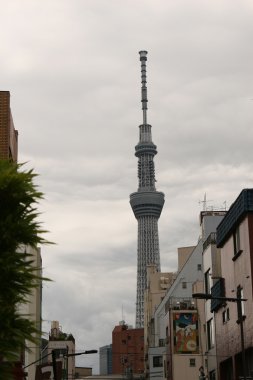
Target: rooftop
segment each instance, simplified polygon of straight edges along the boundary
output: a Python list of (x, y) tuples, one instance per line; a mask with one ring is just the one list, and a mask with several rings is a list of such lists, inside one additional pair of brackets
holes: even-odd
[(227, 213), (217, 228), (217, 247), (219, 248), (223, 246), (226, 241), (231, 235), (236, 227), (242, 221), (246, 214), (253, 211), (253, 189), (243, 189), (235, 201), (231, 206)]

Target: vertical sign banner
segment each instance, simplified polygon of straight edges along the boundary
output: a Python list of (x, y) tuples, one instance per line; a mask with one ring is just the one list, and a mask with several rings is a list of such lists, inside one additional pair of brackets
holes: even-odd
[(173, 324), (174, 346), (174, 353), (180, 353), (184, 354), (189, 353), (198, 353), (199, 349), (198, 328), (198, 317), (196, 312), (177, 312), (173, 314)]

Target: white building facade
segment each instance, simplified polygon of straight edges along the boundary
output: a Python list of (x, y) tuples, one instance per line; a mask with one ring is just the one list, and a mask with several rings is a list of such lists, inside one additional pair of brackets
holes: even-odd
[[(205, 352), (206, 352), (204, 327), (205, 323), (204, 303), (200, 304), (200, 308), (197, 310), (197, 301), (191, 297), (193, 292), (203, 292), (204, 277), (203, 268), (203, 243), (211, 232), (215, 232), (217, 226), (224, 216), (224, 212), (212, 211), (203, 211), (200, 215), (200, 224), (201, 230), (199, 239), (197, 244), (178, 273), (174, 282), (167, 292), (164, 298), (156, 310), (154, 315), (155, 331), (155, 347), (150, 347), (149, 352), (149, 356), (161, 356), (163, 357), (155, 360), (160, 363), (160, 371), (156, 370), (150, 371), (150, 378), (157, 380), (167, 379), (172, 380), (181, 380), (185, 378), (189, 380), (195, 380), (198, 376), (198, 370), (200, 366), (206, 367)], [(160, 346), (165, 342), (163, 349)]]

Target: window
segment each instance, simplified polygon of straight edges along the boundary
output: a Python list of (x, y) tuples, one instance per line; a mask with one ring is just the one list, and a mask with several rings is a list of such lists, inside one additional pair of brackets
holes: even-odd
[(211, 371), (209, 373), (209, 379), (212, 380), (216, 380), (216, 375), (215, 370)]
[[(241, 301), (242, 316), (245, 316), (245, 305), (244, 301)], [(243, 299), (244, 298), (243, 289), (242, 287), (241, 289), (241, 298)]]
[(240, 239), (240, 230), (238, 226), (235, 231), (233, 233), (233, 237), (234, 253), (234, 259), (235, 259), (242, 253)]
[(205, 293), (210, 294), (210, 267), (205, 273), (204, 277), (205, 285)]
[(197, 270), (200, 271), (202, 270), (202, 265), (201, 264), (197, 264)]
[(159, 347), (164, 347), (165, 345), (166, 339), (159, 339)]
[(55, 355), (56, 359), (60, 358), (62, 356), (67, 354), (67, 349), (63, 348), (65, 349), (54, 349), (55, 353)]
[[(241, 298), (242, 299), (244, 298), (243, 289), (240, 285), (237, 288), (237, 298)], [(244, 301), (241, 301), (241, 314), (242, 318), (245, 318), (245, 305)], [(238, 321), (240, 321), (240, 311), (238, 314)]]
[(163, 365), (162, 356), (154, 356), (153, 359), (153, 365), (154, 369), (156, 367), (163, 367)]
[(223, 324), (228, 322), (230, 319), (230, 317), (229, 308), (228, 308), (222, 312), (222, 318)]
[(191, 367), (195, 367), (196, 365), (196, 359), (194, 358), (190, 358), (189, 361), (189, 366)]
[(207, 322), (207, 347), (209, 351), (213, 346), (214, 348), (214, 331), (213, 318), (212, 318), (208, 321)]
[(182, 282), (182, 288), (185, 289), (187, 288), (187, 282)]

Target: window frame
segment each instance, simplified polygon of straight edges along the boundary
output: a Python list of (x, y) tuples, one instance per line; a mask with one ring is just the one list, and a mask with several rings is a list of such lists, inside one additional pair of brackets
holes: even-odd
[(230, 313), (229, 308), (226, 308), (222, 313), (222, 320), (223, 324), (226, 324), (230, 319)]
[(243, 251), (241, 248), (241, 241), (240, 226), (237, 226), (233, 232), (233, 256), (232, 260), (234, 261), (240, 256)]
[(163, 356), (161, 355), (156, 355), (154, 356), (153, 357), (153, 368), (159, 368), (163, 367)]
[(187, 289), (187, 283), (188, 282), (184, 281), (182, 283), (182, 289)]
[[(237, 298), (239, 298), (243, 299), (244, 297), (243, 287), (240, 286), (242, 285), (238, 285), (237, 288)], [(245, 307), (245, 302), (243, 301), (241, 301), (241, 310), (242, 318), (244, 319), (246, 318)], [(238, 321), (240, 316), (238, 314)]]
[(207, 294), (211, 294), (211, 288), (210, 273), (210, 268), (204, 273), (204, 277), (205, 293)]
[(214, 323), (213, 318), (212, 318), (207, 321), (207, 349), (210, 350), (214, 347), (215, 343), (214, 338)]

